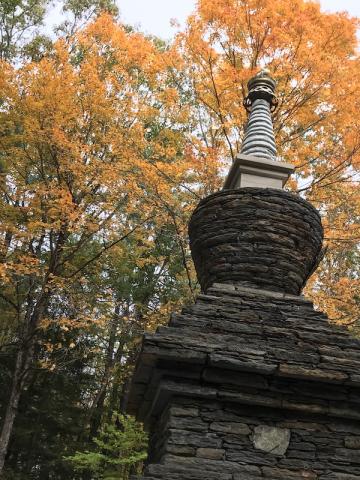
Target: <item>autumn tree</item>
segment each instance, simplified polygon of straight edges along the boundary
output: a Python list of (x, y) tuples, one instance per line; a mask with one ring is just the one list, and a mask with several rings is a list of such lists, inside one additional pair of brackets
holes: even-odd
[[(1, 301), (5, 312), (2, 329), (5, 348), (11, 348), (15, 356), (12, 387), (4, 416), (0, 447), (0, 465), (2, 469), (21, 395), (33, 370), (41, 331), (54, 323), (66, 330), (88, 323), (108, 322), (99, 305), (101, 299), (115, 298), (114, 319), (125, 318), (126, 310), (119, 312), (116, 305), (124, 300), (117, 297), (116, 289), (97, 293), (89, 287), (88, 271), (95, 265), (102, 269), (101, 259), (134, 235), (142, 232), (138, 241), (140, 247), (145, 249), (168, 225), (175, 230), (175, 241), (179, 237), (178, 226), (174, 218), (172, 205), (189, 193), (189, 159), (184, 153), (184, 131), (188, 109), (179, 109), (177, 91), (170, 85), (168, 52), (159, 50), (152, 42), (135, 32), (130, 32), (115, 24), (110, 16), (104, 15), (68, 41), (58, 40), (52, 54), (35, 63), (28, 63), (17, 70), (5, 64), (1, 76), (2, 97), (1, 128), (2, 164), (1, 187)], [(152, 270), (157, 280), (163, 280), (172, 261), (155, 258)], [(87, 289), (95, 295), (88, 304)], [(110, 344), (112, 323), (110, 319), (108, 336)], [(145, 257), (142, 268), (152, 261)], [(52, 368), (45, 357), (43, 366)], [(140, 263), (141, 249), (136, 256)], [(50, 344), (50, 354), (56, 346)], [(188, 260), (182, 255), (183, 265)]]

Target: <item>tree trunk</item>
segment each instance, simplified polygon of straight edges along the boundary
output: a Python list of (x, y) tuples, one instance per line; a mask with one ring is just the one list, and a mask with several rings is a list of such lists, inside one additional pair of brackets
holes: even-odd
[(10, 397), (7, 407), (0, 438), (0, 479), (2, 474), (12, 432), (15, 418), (17, 414), (19, 402), (24, 385), (31, 366), (33, 362), (34, 356), (35, 333), (39, 323), (47, 307), (50, 296), (50, 291), (44, 291), (40, 297), (31, 315), (26, 315), (27, 323), (22, 342), (17, 354)]
[(60, 258), (65, 243), (68, 235), (65, 228), (59, 232), (56, 247), (53, 251), (49, 261), (49, 267), (43, 282), (41, 292), (35, 301), (34, 284), (32, 281), (29, 289), (27, 303), (27, 310), (24, 319), (24, 328), (21, 345), (17, 355), (10, 397), (6, 410), (4, 421), (0, 438), (0, 479), (2, 474), (3, 470), (15, 419), (23, 387), (27, 376), (34, 359), (34, 350), (36, 330), (48, 306), (51, 295), (51, 290), (48, 283), (52, 275), (56, 274), (59, 266)]
[[(114, 351), (118, 326), (120, 318), (121, 305), (119, 302), (115, 307), (114, 315), (110, 323), (109, 336), (105, 363), (104, 374), (102, 379), (100, 388), (93, 403), (89, 420), (89, 440), (91, 441), (96, 435), (100, 427), (103, 414), (105, 401), (113, 368), (116, 362), (117, 356)], [(123, 348), (122, 345), (118, 347), (118, 350)]]
[(3, 470), (6, 456), (15, 418), (17, 413), (22, 387), (24, 376), (24, 366), (28, 361), (27, 357), (30, 351), (21, 347), (17, 355), (15, 369), (11, 391), (9, 402), (6, 411), (0, 438), (0, 477)]

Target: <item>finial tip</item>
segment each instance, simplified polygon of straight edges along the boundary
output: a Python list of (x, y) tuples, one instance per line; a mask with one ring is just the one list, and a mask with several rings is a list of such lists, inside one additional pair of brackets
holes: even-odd
[(263, 69), (259, 71), (256, 75), (256, 77), (270, 76), (270, 70), (266, 68), (263, 68)]
[(255, 76), (250, 79), (248, 83), (248, 94), (244, 101), (244, 105), (248, 112), (251, 110), (252, 103), (257, 99), (261, 98), (269, 102), (272, 111), (276, 110), (277, 104), (277, 99), (275, 94), (276, 82), (270, 75), (270, 72), (266, 67), (258, 72)]

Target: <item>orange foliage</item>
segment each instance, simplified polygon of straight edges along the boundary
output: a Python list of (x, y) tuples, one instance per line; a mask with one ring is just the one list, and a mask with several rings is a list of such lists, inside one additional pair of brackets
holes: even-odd
[[(117, 232), (127, 232), (151, 216), (160, 216), (160, 212), (154, 209), (159, 201), (171, 201), (174, 192), (186, 178), (190, 163), (183, 154), (183, 134), (171, 126), (184, 123), (184, 111), (179, 108), (176, 90), (167, 84), (168, 53), (162, 53), (140, 34), (127, 32), (107, 15), (103, 15), (74, 38), (70, 46), (63, 41), (57, 41), (52, 56), (35, 63), (28, 64), (18, 70), (2, 69), (1, 85), (7, 108), (1, 112), (1, 123), (3, 172), (1, 180), (4, 193), (1, 217), (3, 268), (10, 282), (14, 273), (42, 275), (44, 281), (48, 282), (49, 274), (64, 276), (71, 275), (71, 270), (64, 273), (67, 267), (66, 258), (87, 241), (97, 235), (104, 235), (109, 243)], [(58, 245), (57, 259), (49, 272), (50, 259)], [(156, 125), (159, 131), (155, 136), (152, 131)], [(69, 238), (78, 239), (67, 246)], [(59, 235), (63, 244), (58, 247)]]
[[(202, 161), (194, 168), (193, 149), (186, 146), (190, 108), (181, 105), (172, 69), (177, 54), (157, 48), (155, 43), (136, 32), (129, 32), (105, 13), (69, 40), (57, 40), (51, 53), (38, 62), (27, 63), (17, 69), (4, 64), (0, 70), (0, 81), (2, 105), (0, 127), (1, 150), (0, 167), (0, 261), (1, 301), (5, 308), (2, 320), (2, 342), (17, 341), (23, 359), (32, 361), (33, 344), (44, 329), (81, 330), (95, 328), (106, 333), (114, 313), (114, 293), (106, 283), (103, 269), (118, 264), (117, 276), (130, 263), (127, 274), (133, 274), (137, 269), (164, 270), (170, 260), (153, 253), (155, 237), (168, 224), (176, 233), (175, 239), (181, 253), (185, 278), (184, 285), (192, 293), (193, 269), (188, 264), (186, 245), (186, 220), (199, 196), (195, 192), (211, 162)], [(88, 283), (87, 272), (97, 279), (97, 289)], [(133, 253), (128, 246), (121, 251), (120, 244), (125, 241), (135, 246)], [(69, 311), (78, 313), (65, 317), (61, 305)], [(217, 170), (212, 168), (212, 177), (216, 178)], [(63, 349), (65, 342), (53, 347)], [(51, 319), (47, 311), (51, 305)]]

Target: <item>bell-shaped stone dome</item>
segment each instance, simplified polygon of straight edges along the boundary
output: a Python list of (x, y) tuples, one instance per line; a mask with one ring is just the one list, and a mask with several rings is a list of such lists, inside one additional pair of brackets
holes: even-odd
[(242, 188), (218, 192), (202, 200), (193, 214), (189, 226), (190, 245), (199, 281), (204, 292), (215, 283), (231, 283), (298, 295), (309, 276), (317, 265), (321, 250), (323, 237), (323, 230), (318, 212), (312, 205), (298, 196), (279, 189), (261, 188)]

